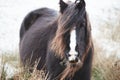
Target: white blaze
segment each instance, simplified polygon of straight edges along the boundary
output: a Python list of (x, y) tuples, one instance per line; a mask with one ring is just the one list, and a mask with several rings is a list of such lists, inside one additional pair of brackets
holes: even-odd
[(69, 61), (75, 60), (78, 54), (75, 49), (76, 45), (76, 33), (75, 29), (71, 31), (70, 40), (70, 50), (69, 55), (70, 55), (68, 59), (69, 59)]

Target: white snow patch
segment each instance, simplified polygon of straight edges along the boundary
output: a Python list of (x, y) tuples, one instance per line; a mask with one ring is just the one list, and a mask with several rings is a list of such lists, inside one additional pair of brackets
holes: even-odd
[[(27, 14), (31, 11), (42, 7), (48, 7), (54, 9), (59, 10), (59, 0), (23, 0), (25, 1), (19, 0), (0, 0), (0, 54), (6, 52), (13, 51), (17, 49), (18, 49), (19, 43), (19, 32), (20, 26), (22, 22), (22, 21), (26, 15)], [(89, 15), (92, 27), (92, 32), (94, 39), (98, 38), (101, 35), (105, 35), (98, 29), (100, 28), (104, 28), (101, 25), (108, 21), (109, 22), (113, 24), (117, 24), (115, 23), (117, 22), (119, 17), (117, 16), (120, 12), (120, 1), (118, 0), (84, 0), (86, 1), (86, 5), (87, 11)], [(104, 45), (101, 46), (106, 48), (106, 46), (113, 49), (112, 46), (114, 45), (106, 45), (106, 43), (101, 43), (103, 42), (99, 43)], [(117, 52), (120, 52), (118, 49), (120, 46), (119, 44), (115, 44), (118, 46), (114, 46), (114, 49), (117, 49)], [(104, 37), (101, 37), (101, 40), (104, 40)], [(111, 42), (111, 44), (114, 44), (114, 42)], [(110, 49), (106, 49), (109, 51), (110, 51)], [(63, 1), (67, 1), (69, 0), (65, 0)], [(70, 1), (74, 1), (76, 0), (72, 0)]]

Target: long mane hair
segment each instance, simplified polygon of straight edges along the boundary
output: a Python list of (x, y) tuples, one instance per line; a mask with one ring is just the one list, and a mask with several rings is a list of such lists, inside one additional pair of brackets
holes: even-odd
[[(70, 2), (68, 3), (72, 6), (68, 6), (64, 13), (60, 14), (59, 18), (58, 19), (58, 28), (56, 32), (55, 36), (52, 41), (51, 43), (51, 47), (50, 47), (54, 52), (55, 50), (55, 54), (57, 57), (64, 58), (65, 58), (65, 54), (64, 53), (66, 46), (66, 37), (65, 39), (66, 34), (71, 32), (74, 26), (77, 24), (77, 26), (79, 26), (83, 23), (86, 24), (86, 31), (85, 29), (86, 35), (86, 48), (83, 54), (85, 54), (82, 57), (82, 61), (84, 64), (84, 61), (87, 55), (89, 50), (93, 45), (92, 46), (91, 31), (91, 27), (87, 13), (85, 9), (85, 5), (84, 0), (81, 6), (79, 5), (77, 6), (80, 6), (79, 9), (76, 9), (76, 4), (71, 4)], [(71, 67), (68, 63), (64, 71), (59, 75), (60, 79), (61, 80), (63, 80), (69, 77), (73, 77), (76, 71), (80, 69), (81, 68), (83, 64), (79, 65), (75, 67)], [(85, 21), (86, 23), (83, 22)]]

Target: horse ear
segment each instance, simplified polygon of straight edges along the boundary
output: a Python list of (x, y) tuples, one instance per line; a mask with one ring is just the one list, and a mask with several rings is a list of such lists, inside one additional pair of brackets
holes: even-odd
[(59, 5), (60, 3), (60, 11), (62, 14), (67, 7), (69, 5), (67, 4), (62, 0), (60, 0)]
[[(86, 4), (84, 0), (80, 0), (78, 4), (76, 1), (77, 6), (76, 4), (76, 9), (77, 7), (80, 11), (81, 9), (81, 8), (86, 6)], [(78, 1), (79, 0), (77, 0), (77, 1)]]

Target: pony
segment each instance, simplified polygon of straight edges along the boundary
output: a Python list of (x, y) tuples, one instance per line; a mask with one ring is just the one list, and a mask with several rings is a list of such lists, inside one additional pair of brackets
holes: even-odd
[(43, 70), (46, 74), (47, 76), (47, 80), (91, 80), (91, 73), (92, 61), (94, 52), (94, 48), (92, 40), (91, 30), (91, 26), (88, 15), (86, 11), (86, 4), (84, 0), (77, 0), (74, 2), (65, 2), (61, 0), (59, 2), (60, 7), (60, 11), (58, 12), (52, 9), (47, 8), (43, 8), (35, 10), (29, 13), (25, 18), (22, 23), (20, 31), (20, 45), (19, 43), (20, 57), (21, 63), (25, 66), (29, 63), (28, 67), (33, 67), (35, 64), (36, 59), (38, 61), (37, 65), (37, 69), (39, 70)]

